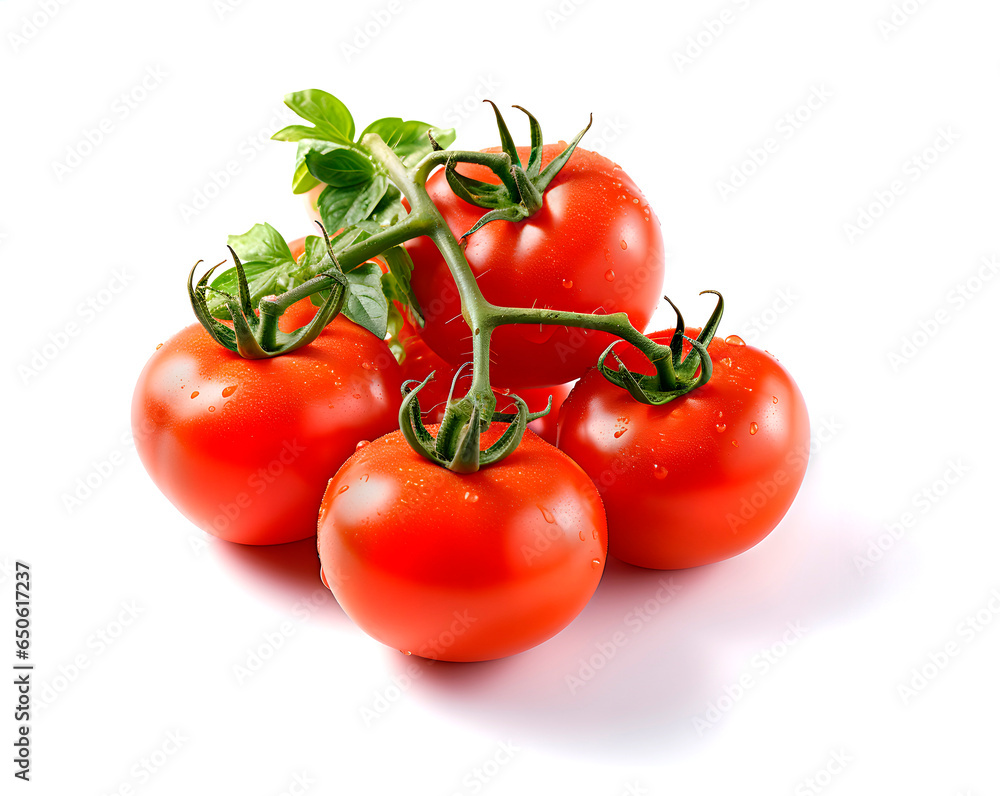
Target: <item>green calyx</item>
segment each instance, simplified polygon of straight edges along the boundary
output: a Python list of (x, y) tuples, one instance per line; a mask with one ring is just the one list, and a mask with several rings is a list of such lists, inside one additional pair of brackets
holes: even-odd
[(483, 100), (493, 106), (500, 135), (502, 153), (484, 153), (480, 163), (490, 168), (501, 181), (499, 185), (484, 182), (459, 174), (456, 168), (457, 161), (451, 158), (446, 164), (446, 178), (454, 193), (465, 201), (489, 211), (471, 228), (462, 235), (463, 240), (486, 224), (496, 220), (518, 222), (531, 216), (541, 208), (543, 193), (571, 156), (579, 142), (592, 124), (592, 114), (587, 125), (562, 152), (543, 169), (541, 167), (543, 142), (541, 128), (536, 118), (521, 106), (513, 106), (527, 115), (530, 124), (531, 146), (527, 165), (522, 164), (510, 133), (498, 108), (491, 100)]
[[(551, 410), (552, 400), (551, 395), (545, 410), (529, 413), (526, 403), (516, 394), (509, 395), (518, 410), (514, 413), (495, 412), (495, 398), (490, 393), (490, 401), (479, 402), (471, 393), (459, 400), (452, 400), (451, 395), (436, 437), (423, 424), (418, 395), (434, 376), (433, 371), (423, 382), (409, 381), (402, 385), (403, 399), (399, 415), (401, 431), (410, 446), (424, 457), (457, 473), (472, 473), (484, 466), (496, 463), (510, 455), (519, 445), (529, 422), (544, 416)], [(482, 420), (488, 416), (494, 422), (504, 422), (509, 424), (497, 441), (484, 450), (479, 449), (482, 429), (490, 425)], [(456, 372), (452, 384), (452, 394), (462, 369)]]
[[(235, 266), (238, 290), (238, 297), (218, 290), (209, 285), (212, 274), (222, 263), (212, 267), (195, 283), (195, 272), (201, 261), (195, 264), (189, 275), (188, 292), (196, 317), (217, 343), (246, 359), (265, 359), (288, 353), (315, 340), (323, 330), (341, 311), (347, 294), (348, 280), (341, 270), (327, 237), (328, 253), (333, 265), (313, 278), (278, 296), (268, 296), (260, 298), (256, 311), (253, 305), (244, 267), (234, 250), (230, 247)], [(292, 304), (320, 290), (329, 291), (318, 311), (309, 323), (291, 333), (285, 333), (278, 328), (278, 320)], [(209, 290), (222, 297), (233, 325), (230, 327), (213, 317), (207, 298)]]
[[(717, 305), (696, 340), (685, 335), (685, 324), (679, 308), (667, 297), (663, 296), (676, 313), (676, 328), (665, 355), (661, 358), (651, 360), (658, 370), (655, 375), (640, 374), (630, 371), (612, 350), (620, 341), (616, 341), (603, 352), (596, 365), (606, 379), (617, 386), (628, 391), (638, 402), (648, 405), (663, 405), (707, 383), (711, 378), (713, 367), (707, 347), (713, 338), (721, 320), (724, 309), (724, 302), (721, 294), (713, 290), (705, 290), (700, 295), (710, 293), (717, 296)], [(604, 363), (609, 354), (614, 357), (618, 367), (614, 371)], [(692, 347), (685, 357), (682, 343), (686, 340)]]

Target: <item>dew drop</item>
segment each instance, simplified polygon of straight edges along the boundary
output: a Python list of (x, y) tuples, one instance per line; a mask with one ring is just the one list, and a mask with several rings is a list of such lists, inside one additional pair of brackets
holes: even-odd
[(772, 396), (772, 401), (775, 405), (776, 404), (778, 403), (778, 399), (777, 396)]
[(574, 284), (572, 280), (568, 279), (563, 279), (562, 284), (564, 288), (568, 289), (572, 288)]
[(401, 653), (407, 656), (413, 655), (412, 654), (412, 652), (408, 650), (400, 650)]
[(738, 448), (739, 446), (738, 441), (734, 439), (733, 441), (732, 439), (732, 444), (733, 446)]
[[(325, 575), (323, 567), (321, 565), (320, 570), (320, 577), (322, 582), (324, 586), (328, 589), (330, 588), (329, 583)], [(319, 520), (322, 522), (322, 512)]]
[(161, 344), (157, 344), (156, 349), (157, 350), (159, 350), (163, 345), (163, 343), (159, 343)]
[(580, 541), (585, 541), (585, 535), (584, 531), (581, 530), (579, 533), (579, 537)]
[(725, 357), (720, 359), (720, 363), (726, 365), (727, 367), (731, 367), (733, 363), (732, 364), (732, 359), (728, 357)]
[(615, 274), (612, 269), (608, 269), (605, 273), (605, 278), (608, 282), (612, 282), (615, 278)]
[(657, 464), (658, 465), (654, 465), (654, 475), (656, 479), (661, 480), (665, 479), (668, 473), (667, 469), (661, 465)]
[(724, 432), (726, 429), (726, 424), (724, 423), (720, 423), (716, 424), (716, 430), (720, 433)]
[(627, 242), (623, 239), (621, 239), (620, 242), (620, 246), (622, 250), (627, 250), (628, 246)]
[(744, 340), (737, 335), (730, 335), (725, 338), (724, 342), (729, 345), (738, 346), (744, 346), (745, 344)]
[(749, 429), (749, 431), (751, 435), (755, 435), (757, 433), (758, 429), (758, 424), (755, 422), (751, 422)]
[(555, 522), (554, 516), (550, 510), (541, 506), (537, 506), (540, 510), (545, 521), (550, 524)]
[(209, 412), (214, 412), (215, 410), (215, 406), (209, 406), (208, 409)]
[(349, 490), (349, 485), (344, 485), (338, 490), (337, 495), (342, 494)]
[(366, 473), (359, 477), (359, 480), (363, 483), (364, 483), (368, 482), (369, 478), (369, 474)]
[(362, 361), (362, 368), (365, 370), (371, 370), (372, 366), (370, 362), (366, 361)]
[(356, 393), (352, 395), (354, 399), (360, 399), (361, 397), (361, 395)]
[(617, 430), (614, 432), (614, 439), (618, 439), (626, 433), (627, 429), (626, 428), (622, 428)]
[(232, 385), (225, 387), (222, 391), (222, 397), (227, 398), (231, 396), (235, 393), (237, 389), (237, 385)]
[(601, 560), (599, 559), (593, 559), (591, 563), (592, 567), (595, 569), (599, 568), (601, 565)]
[(195, 390), (197, 391), (193, 391), (190, 397), (192, 399), (196, 398), (199, 394), (199, 391)]
[(357, 443), (356, 447), (356, 451), (360, 450), (364, 447), (369, 444), (369, 440), (362, 440)]

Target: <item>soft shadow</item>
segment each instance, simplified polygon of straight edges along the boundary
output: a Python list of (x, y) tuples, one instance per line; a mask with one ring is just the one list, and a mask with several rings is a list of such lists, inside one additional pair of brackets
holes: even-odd
[[(599, 589), (585, 610), (567, 629), (539, 647), (512, 658), (476, 664), (448, 664), (409, 658), (387, 651), (390, 666), (402, 673), (415, 661), (421, 674), (413, 679), (409, 695), (499, 738), (508, 737), (576, 758), (583, 755), (639, 764), (658, 762), (710, 739), (699, 735), (692, 720), (745, 672), (756, 653), (780, 641), (790, 622), (806, 626), (800, 645), (821, 626), (845, 621), (867, 610), (885, 591), (887, 570), (859, 574), (852, 559), (877, 529), (874, 522), (795, 508), (769, 538), (743, 555), (715, 565), (674, 572), (644, 570), (611, 560)], [(585, 666), (592, 655), (599, 664), (591, 674)], [(667, 600), (663, 584), (672, 584), (676, 593)]]
[(316, 537), (286, 544), (257, 546), (223, 543), (212, 546), (219, 559), (224, 565), (257, 594), (263, 594), (285, 608), (300, 600), (313, 598), (318, 590), (327, 592), (332, 609), (324, 609), (318, 615), (333, 618), (339, 621), (349, 621), (339, 605), (320, 580), (320, 564), (316, 547)]

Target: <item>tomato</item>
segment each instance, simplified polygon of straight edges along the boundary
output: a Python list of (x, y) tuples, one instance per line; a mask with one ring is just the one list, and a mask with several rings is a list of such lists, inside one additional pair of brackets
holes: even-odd
[[(611, 384), (595, 368), (582, 378), (564, 404), (559, 421), (558, 445), (590, 474), (601, 493), (609, 517), (610, 554), (628, 563), (653, 569), (679, 569), (715, 562), (741, 553), (761, 541), (786, 514), (804, 477), (809, 449), (809, 422), (803, 397), (789, 374), (771, 355), (733, 338), (713, 338), (708, 347), (714, 370), (708, 383), (662, 406), (648, 406), (635, 401), (626, 391)], [(623, 344), (614, 349), (634, 372), (654, 372), (637, 350)], [(652, 338), (666, 345), (673, 331), (653, 333)], [(700, 330), (688, 328), (687, 335), (694, 338)]]
[[(456, 369), (442, 359), (427, 346), (409, 323), (405, 321), (398, 335), (405, 354), (402, 365), (404, 381), (413, 380), (421, 382), (432, 372), (436, 375), (421, 391), (419, 398), (424, 422), (428, 424), (440, 423), (443, 418), (447, 401)], [(542, 411), (552, 396), (552, 408), (548, 414), (529, 423), (527, 427), (551, 444), (555, 445), (557, 422), (560, 407), (570, 391), (571, 384), (532, 388), (520, 388), (516, 392), (525, 402), (531, 412)], [(508, 397), (512, 390), (508, 388), (494, 388), (497, 399), (497, 411), (512, 413), (516, 412), (516, 404)], [(456, 396), (461, 397), (471, 384), (471, 370), (467, 368), (463, 373), (455, 390)]]
[[(469, 236), (464, 251), (484, 296), (495, 305), (537, 307), (592, 313), (626, 312), (634, 326), (643, 331), (657, 304), (663, 280), (664, 255), (659, 223), (636, 185), (620, 168), (601, 155), (577, 148), (543, 195), (543, 207), (524, 222), (493, 221)], [(492, 376), (496, 383), (515, 388), (564, 383), (579, 377), (614, 339), (605, 333), (553, 326), (521, 325), (500, 327), (492, 336)], [(445, 262), (430, 238), (420, 237), (405, 244), (414, 262), (412, 286), (428, 323), (419, 333), (432, 349), (454, 366), (472, 360), (471, 335), (461, 315), (459, 294)], [(430, 176), (426, 188), (456, 237), (462, 235), (487, 211), (459, 199), (449, 187), (443, 168)], [(459, 172), (483, 181), (497, 183), (498, 179), (485, 167), (462, 163)], [(543, 165), (563, 150), (564, 145), (546, 145), (543, 150)], [(528, 148), (520, 148), (520, 158), (526, 163)]]
[[(187, 327), (157, 349), (141, 373), (132, 401), (132, 428), (139, 456), (154, 482), (174, 505), (201, 529), (227, 540), (247, 544), (275, 544), (303, 539), (315, 534), (315, 517), (327, 480), (354, 450), (359, 440), (371, 439), (397, 428), (402, 372), (385, 343), (340, 315), (310, 345), (273, 359), (246, 360), (218, 345), (198, 323)], [(289, 309), (279, 324), (286, 332), (301, 326), (316, 311), (306, 299)]]
[[(318, 547), (325, 580), (347, 614), (370, 636), (404, 652), (438, 660), (475, 661), (504, 657), (529, 649), (559, 632), (581, 611), (599, 585), (606, 558), (607, 536), (604, 512), (599, 495), (587, 475), (565, 455), (529, 431), (510, 456), (473, 474), (459, 475), (426, 460), (410, 448), (399, 430), (360, 448), (330, 480), (319, 514)], [(484, 446), (495, 440), (505, 426), (496, 423), (482, 436)]]

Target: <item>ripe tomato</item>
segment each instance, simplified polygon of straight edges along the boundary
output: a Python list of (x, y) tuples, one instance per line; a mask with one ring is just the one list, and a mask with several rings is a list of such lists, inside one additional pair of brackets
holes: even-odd
[[(421, 382), (431, 373), (435, 373), (435, 378), (423, 388), (419, 396), (423, 419), (426, 424), (440, 423), (443, 418), (447, 401), (456, 369), (442, 359), (427, 346), (409, 323), (404, 321), (398, 337), (405, 354), (402, 366), (404, 381), (413, 380)], [(552, 396), (552, 408), (548, 414), (528, 424), (528, 428), (551, 444), (555, 445), (558, 414), (562, 403), (570, 392), (571, 384), (532, 388), (520, 388), (515, 391), (525, 402), (531, 412), (543, 410)], [(513, 391), (508, 388), (494, 389), (497, 399), (497, 411), (512, 413), (516, 412), (516, 405), (508, 396)], [(460, 377), (455, 393), (460, 397), (471, 385), (471, 371), (467, 368)]]
[[(402, 376), (399, 367), (385, 343), (340, 315), (308, 346), (273, 359), (248, 361), (218, 345), (198, 323), (186, 328), (158, 348), (141, 373), (132, 401), (132, 428), (139, 456), (154, 482), (174, 505), (201, 529), (227, 540), (247, 544), (275, 544), (303, 539), (315, 533), (315, 517), (327, 479), (354, 450), (358, 440), (371, 439), (397, 428)], [(287, 332), (305, 323), (315, 311), (307, 299), (290, 308), (279, 324)]]
[[(558, 445), (590, 474), (601, 493), (609, 518), (610, 554), (628, 563), (653, 569), (676, 569), (697, 566), (729, 558), (754, 546), (774, 528), (788, 510), (804, 477), (809, 449), (809, 422), (803, 397), (789, 374), (771, 355), (733, 338), (713, 339), (708, 347), (714, 365), (709, 383), (659, 408), (638, 403), (624, 390), (612, 385), (595, 368), (581, 379), (565, 403), (559, 421)], [(633, 347), (623, 344), (615, 349), (633, 372), (653, 373), (652, 367)], [(653, 333), (652, 339), (668, 344), (673, 331)], [(698, 329), (687, 329), (688, 337), (697, 337)]]
[[(325, 579), (345, 612), (369, 635), (404, 652), (438, 660), (475, 661), (504, 657), (529, 649), (559, 632), (579, 613), (595, 591), (603, 573), (607, 547), (605, 516), (599, 495), (587, 475), (565, 455), (529, 432), (510, 456), (473, 474), (459, 475), (429, 462), (410, 448), (399, 430), (360, 448), (329, 481), (319, 514), (318, 547)], [(505, 426), (497, 423), (482, 436), (483, 446), (495, 440)]]
[[(657, 304), (663, 280), (664, 256), (659, 223), (636, 185), (620, 168), (602, 156), (578, 147), (543, 195), (543, 207), (524, 222), (493, 221), (468, 237), (465, 254), (485, 297), (494, 304), (521, 307), (541, 307), (580, 312), (626, 312), (635, 327), (643, 331)], [(498, 384), (516, 388), (568, 382), (579, 377), (614, 339), (605, 333), (553, 326), (520, 325), (500, 327), (492, 336), (492, 376)], [(458, 291), (443, 258), (429, 238), (420, 237), (405, 244), (415, 264), (411, 283), (428, 323), (419, 333), (432, 349), (454, 366), (471, 359), (471, 335), (462, 317)], [(467, 231), (487, 211), (461, 200), (451, 191), (442, 168), (429, 177), (426, 188), (456, 237)], [(459, 172), (482, 181), (497, 183), (499, 179), (484, 167), (462, 163)], [(544, 146), (543, 166), (563, 149), (564, 145)], [(518, 155), (527, 162), (528, 148), (521, 148)]]

